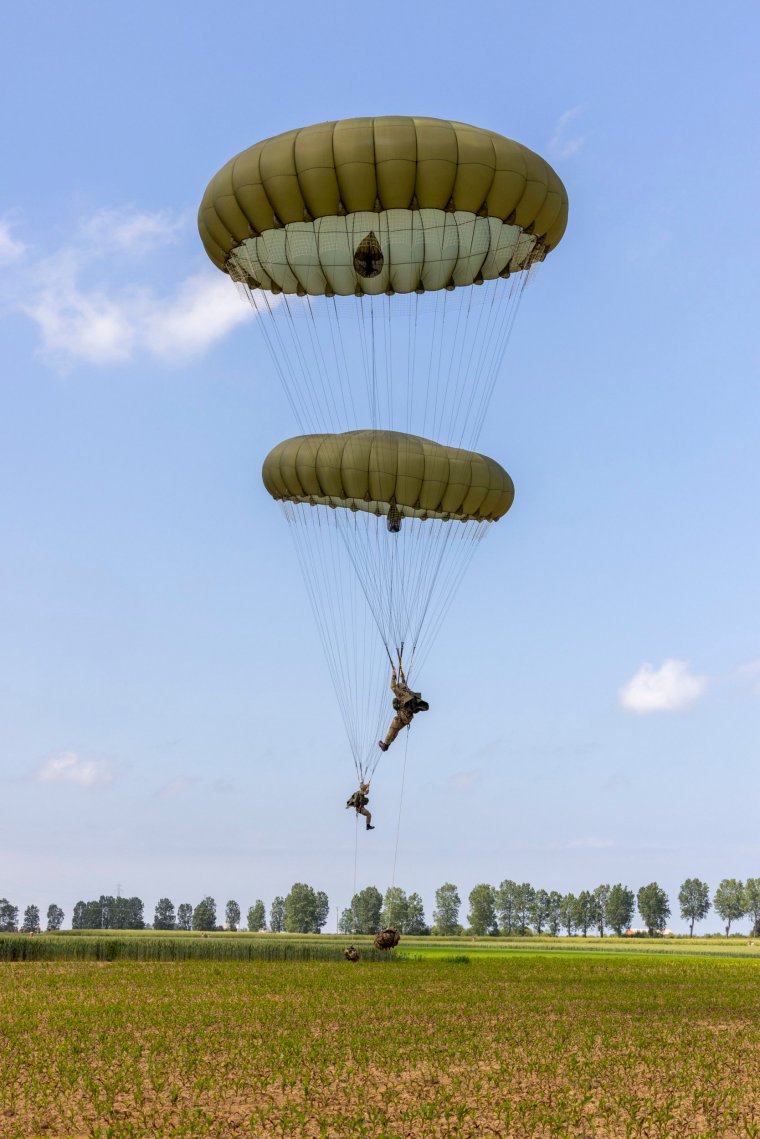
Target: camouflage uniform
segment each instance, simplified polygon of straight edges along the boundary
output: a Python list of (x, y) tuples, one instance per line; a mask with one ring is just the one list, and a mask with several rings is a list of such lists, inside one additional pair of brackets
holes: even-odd
[(366, 829), (372, 829), (371, 824), (372, 815), (366, 808), (368, 798), (369, 784), (360, 784), (359, 790), (353, 793), (345, 805), (348, 808), (353, 806), (357, 813), (366, 818)]
[(380, 741), (379, 745), (382, 750), (386, 751), (402, 729), (410, 724), (415, 714), (420, 711), (425, 711), (429, 709), (428, 703), (422, 699), (421, 693), (412, 691), (407, 684), (402, 671), (398, 680), (395, 670), (392, 671), (391, 688), (394, 694), (393, 706), (396, 714), (391, 723), (384, 741)]

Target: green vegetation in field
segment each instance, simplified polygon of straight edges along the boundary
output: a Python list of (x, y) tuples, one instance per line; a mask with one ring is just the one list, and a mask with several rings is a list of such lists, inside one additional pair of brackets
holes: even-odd
[[(231, 961), (7, 963), (0, 965), (3, 1033), (0, 1039), (0, 1134), (6, 1139), (84, 1136), (132, 1139), (137, 1136), (225, 1139), (234, 1134), (300, 1139), (419, 1138), (428, 1136), (569, 1139), (584, 1137), (751, 1139), (760, 1135), (760, 972), (755, 962), (691, 958), (544, 953), (479, 956), (469, 950), (441, 960), (408, 961), (404, 968), (376, 968), (372, 963)], [(189, 941), (237, 944), (238, 936), (198, 937)], [(156, 939), (137, 934), (121, 940), (139, 945)]]
[[(41, 961), (74, 960), (111, 961), (119, 960), (156, 961), (184, 961), (196, 959), (222, 961), (297, 961), (342, 960), (347, 941), (320, 937), (298, 938), (271, 936), (244, 937), (224, 935), (175, 935), (154, 936), (149, 931), (129, 936), (119, 933), (99, 933), (94, 931), (85, 935), (69, 934), (43, 935), (35, 937), (0, 936), (0, 961)], [(393, 960), (395, 955), (377, 951), (369, 944), (362, 946), (362, 957), (368, 960)]]
[(726, 956), (760, 958), (760, 943), (751, 940), (716, 938), (693, 940), (687, 937), (659, 939), (621, 937), (553, 938), (524, 937), (506, 938), (458, 936), (450, 937), (404, 937), (399, 948), (390, 954), (374, 951), (372, 935), (298, 935), (216, 931), (191, 933), (176, 931), (116, 931), (80, 930), (32, 937), (20, 935), (0, 935), (0, 961), (41, 960), (103, 960), (178, 961), (195, 959), (237, 961), (318, 960), (342, 960), (347, 946), (352, 942), (360, 949), (363, 959), (379, 961), (409, 958), (417, 960), (449, 958), (465, 951), (467, 956), (496, 958), (518, 954), (587, 955), (605, 954)]

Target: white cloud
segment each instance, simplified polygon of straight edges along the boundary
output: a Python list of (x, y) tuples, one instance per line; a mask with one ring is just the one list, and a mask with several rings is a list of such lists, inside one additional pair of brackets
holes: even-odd
[(619, 699), (623, 708), (642, 714), (659, 711), (677, 711), (690, 706), (702, 696), (708, 686), (708, 677), (690, 673), (688, 663), (668, 658), (658, 670), (649, 663), (644, 663), (630, 680), (619, 691)]
[(97, 365), (119, 364), (129, 360), (142, 350), (172, 364), (199, 355), (249, 317), (251, 309), (244, 305), (226, 277), (209, 270), (187, 278), (179, 284), (174, 294), (164, 298), (148, 292), (123, 291), (114, 295), (102, 290), (82, 291), (74, 280), (63, 277), (58, 285), (45, 289), (34, 302), (24, 306), (24, 311), (37, 323), (41, 336), (41, 352), (64, 370), (78, 360)]
[(141, 255), (154, 249), (159, 241), (163, 246), (177, 243), (188, 220), (183, 217), (173, 217), (167, 210), (151, 213), (144, 211), (103, 209), (96, 212), (79, 227), (79, 238), (81, 243), (89, 246), (100, 255), (115, 251), (131, 255)]
[(23, 310), (39, 326), (42, 353), (63, 367), (78, 359), (93, 364), (110, 364), (123, 362), (131, 358), (135, 345), (135, 329), (124, 304), (98, 292), (82, 293), (73, 281), (62, 287), (45, 289), (34, 302), (23, 306)]
[[(65, 371), (78, 362), (99, 366), (123, 364), (143, 352), (170, 364), (200, 355), (252, 315), (252, 309), (243, 302), (228, 277), (209, 266), (190, 275), (177, 273), (176, 282), (163, 288), (156, 284), (155, 273), (167, 271), (168, 257), (154, 258), (155, 250), (178, 244), (188, 221), (162, 212), (100, 210), (76, 228), (72, 240), (56, 249), (46, 249), (44, 256), (27, 251), (25, 273), (16, 275), (11, 303), (37, 324), (41, 354), (59, 370)], [(0, 254), (25, 248), (12, 240), (7, 227), (0, 229)], [(140, 260), (144, 253), (151, 253), (150, 261)], [(172, 253), (178, 265), (181, 261), (180, 253)]]
[(98, 785), (106, 785), (114, 782), (115, 774), (113, 764), (107, 759), (84, 758), (71, 751), (66, 751), (53, 756), (43, 763), (36, 773), (36, 780), (43, 783), (54, 782), (67, 782), (88, 788)]
[(548, 147), (552, 157), (557, 160), (565, 160), (570, 158), (580, 151), (584, 143), (584, 136), (580, 134), (573, 135), (570, 129), (572, 124), (582, 112), (583, 107), (579, 105), (570, 109), (562, 114), (557, 121), (553, 135), (549, 142)]
[(251, 309), (244, 304), (226, 276), (218, 272), (204, 271), (181, 282), (174, 296), (152, 305), (137, 321), (140, 339), (154, 355), (170, 360), (199, 354), (250, 316)]
[(18, 260), (27, 249), (23, 242), (13, 237), (11, 231), (9, 222), (0, 220), (0, 263), (9, 263)]

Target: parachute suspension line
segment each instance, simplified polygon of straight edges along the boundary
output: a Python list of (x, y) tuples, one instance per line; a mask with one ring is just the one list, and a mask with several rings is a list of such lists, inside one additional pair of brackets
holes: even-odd
[[(331, 429), (334, 433), (339, 427), (339, 420), (331, 386), (326, 379), (323, 349), (317, 352), (316, 345), (312, 344), (312, 352), (315, 362), (315, 367), (311, 369), (305, 355), (305, 337), (299, 335), (299, 330), (295, 323), (293, 308), (296, 302), (292, 304), (287, 295), (283, 294), (285, 307), (290, 324), (292, 338), (306, 389), (311, 400), (314, 422), (318, 422), (320, 408), (324, 407), (329, 419)], [(311, 336), (312, 330), (310, 323), (301, 320), (301, 324), (306, 323), (306, 330)], [(316, 378), (321, 383), (321, 398), (316, 386)]]
[[(314, 537), (315, 550), (310, 551), (307, 573), (317, 575), (312, 587), (317, 607), (322, 613), (327, 638), (334, 642), (333, 654), (343, 666), (342, 670), (336, 666), (333, 675), (347, 728), (358, 767), (362, 769), (368, 754), (372, 754), (376, 746), (378, 726), (386, 714), (385, 677), (375, 652), (362, 653), (360, 673), (355, 673), (353, 691), (347, 665), (348, 649), (357, 644), (357, 628), (360, 621), (363, 640), (376, 636), (373, 616), (360, 597), (362, 586), (352, 574), (346, 574), (344, 536), (341, 525), (341, 512), (332, 513), (324, 508), (303, 507), (301, 514), (307, 529)], [(320, 565), (319, 554), (324, 545), (322, 533), (326, 529), (331, 540), (332, 561), (326, 568)], [(336, 588), (339, 582), (345, 583), (342, 588)], [(362, 699), (366, 706), (362, 714)]]
[(353, 881), (352, 901), (356, 894), (357, 878), (358, 850), (358, 832), (359, 812), (355, 812), (356, 817), (355, 834), (354, 866)]
[[(466, 306), (468, 318), (472, 305), (474, 286), (465, 290), (467, 297), (466, 301), (462, 300), (461, 289), (456, 307), (456, 321), (453, 338), (453, 351), (449, 352), (447, 376), (443, 392), (440, 399), (441, 415), (441, 421), (439, 426), (437, 420), (437, 414), (434, 413), (433, 428), (435, 439), (443, 428), (443, 418), (445, 409), (448, 403), (448, 394), (452, 369), (457, 353), (456, 349), (458, 338), (463, 306)], [(475, 233), (475, 225), (470, 228), (470, 247), (467, 255), (471, 257)], [(436, 395), (435, 412), (437, 413), (439, 395), (441, 388), (440, 382), (436, 387)], [(460, 356), (464, 348), (464, 340), (461, 341)], [(441, 335), (441, 349), (442, 351), (444, 337)]]
[(448, 611), (471, 561), (478, 543), (484, 539), (490, 526), (487, 522), (479, 523), (479, 531), (471, 536), (471, 541), (467, 543), (457, 563), (452, 563), (443, 585), (440, 590), (435, 613), (425, 628), (425, 648), (420, 657), (415, 657), (417, 647), (416, 642), (413, 651), (413, 658), (419, 661), (418, 667), (421, 669), (444, 623)]
[(408, 659), (407, 672), (411, 672), (412, 662), (419, 668), (417, 649), (423, 633), (428, 647), (439, 630), (478, 542), (490, 528), (490, 523), (464, 523), (406, 518), (399, 534), (389, 535), (383, 519), (363, 512), (335, 512), (335, 520), (344, 542), (346, 554), (354, 570), (390, 661), (400, 653), (402, 644), (407, 646)]
[(421, 561), (424, 555), (421, 537), (417, 544), (417, 555), (415, 568), (411, 572), (414, 576), (410, 579), (418, 582), (414, 604), (414, 616), (410, 631), (412, 645), (416, 646), (422, 631), (426, 615), (433, 598), (436, 585), (447, 549), (456, 542), (458, 522), (440, 527), (426, 562)]
[[(390, 346), (388, 321), (390, 317), (390, 308), (387, 297), (376, 297), (372, 296), (372, 309), (377, 321), (378, 341), (376, 356), (378, 373), (378, 403), (382, 423), (384, 427), (395, 428), (394, 415), (394, 394), (390, 369)], [(388, 319), (383, 318), (387, 307)]]
[[(359, 691), (364, 693), (364, 704), (361, 722), (367, 724), (372, 728), (377, 728), (366, 741), (366, 747), (370, 758), (367, 762), (370, 769), (368, 778), (371, 779), (381, 753), (376, 743), (382, 729), (380, 722), (387, 713), (387, 689), (381, 679), (385, 670), (381, 655), (376, 652), (378, 648), (376, 626), (370, 608), (365, 605), (363, 611), (363, 629), (364, 633), (361, 659), (362, 679)], [(376, 669), (373, 665), (377, 659)]]
[(415, 370), (416, 356), (417, 322), (419, 303), (419, 296), (415, 293), (411, 304), (407, 306), (408, 316), (407, 358), (406, 397), (406, 415), (405, 430), (408, 434), (411, 431), (413, 399), (413, 379)]
[[(309, 315), (309, 328), (313, 356), (317, 361), (326, 392), (325, 397), (331, 396), (336, 412), (337, 430), (345, 429), (346, 424), (356, 419), (352, 386), (350, 382), (342, 344), (340, 356), (337, 348), (336, 333), (339, 338), (341, 329), (336, 327), (329, 313), (329, 305), (325, 299), (319, 306), (307, 295), (306, 299)], [(325, 327), (329, 330), (329, 340), (326, 334), (320, 334), (320, 326)], [(349, 414), (349, 403), (352, 409)]]
[(404, 798), (405, 778), (407, 762), (409, 734), (408, 726), (405, 733), (406, 737), (404, 751), (404, 757), (402, 769), (402, 775), (397, 820), (392, 875), (391, 887), (395, 887), (397, 863), (403, 803)]
[(521, 271), (508, 280), (492, 280), (477, 286), (434, 290), (421, 294), (303, 297), (286, 294), (272, 296), (264, 289), (245, 290), (255, 312), (278, 379), (302, 433), (369, 428), (403, 430), (449, 444), (473, 448), (487, 412), (528, 274)]
[(407, 610), (408, 640), (414, 645), (419, 638), (428, 608), (434, 599), (437, 581), (448, 550), (456, 544), (457, 537), (466, 535), (472, 527), (470, 523), (431, 521), (417, 524), (409, 550), (409, 560), (404, 569), (404, 577), (413, 587), (413, 592), (407, 599)]
[[(514, 283), (514, 302), (507, 314), (507, 318), (502, 331), (500, 343), (496, 347), (494, 352), (497, 362), (502, 359), (509, 341), (519, 309), (520, 302), (528, 282), (524, 274), (521, 274), (522, 279)], [(498, 377), (498, 365), (493, 370), (480, 402), (480, 407), (475, 420), (475, 440), (479, 437)]]
[[(491, 527), (487, 522), (460, 523), (406, 518), (399, 533), (388, 534), (384, 517), (300, 503), (283, 503), (283, 511), (291, 526), (297, 554), (353, 756), (358, 781), (371, 779), (383, 754), (377, 747), (389, 714), (388, 667), (404, 661), (407, 678), (420, 674), (477, 543)], [(424, 634), (424, 652), (418, 650)]]
[[(377, 608), (387, 596), (387, 580), (385, 589), (372, 591), (372, 565), (366, 549), (368, 542), (368, 534), (362, 534), (359, 528), (362, 524), (367, 525), (365, 519), (371, 517), (365, 515), (360, 522), (357, 511), (352, 520), (346, 521), (346, 530), (353, 521), (353, 534), (341, 532), (344, 540), (346, 552), (358, 579), (369, 609), (379, 632), (387, 653), (390, 658), (389, 642), (386, 633), (386, 624), (383, 620), (383, 610)], [(382, 573), (383, 563), (378, 557), (376, 569)], [(379, 591), (381, 593), (380, 602), (376, 599)], [(362, 536), (366, 540), (362, 546)], [(338, 524), (340, 529), (340, 520), (336, 520)]]
[[(470, 398), (478, 391), (481, 380), (481, 373), (478, 362), (487, 346), (493, 333), (493, 325), (490, 321), (497, 292), (491, 289), (491, 301), (490, 305), (485, 301), (477, 306), (477, 319), (472, 339), (475, 350), (474, 358), (465, 360), (464, 348), (465, 344), (464, 337), (461, 343), (461, 349), (456, 364), (456, 377), (452, 397), (451, 420), (452, 426), (458, 422), (465, 396), (469, 392)], [(461, 446), (467, 427), (467, 415), (462, 418), (458, 445)], [(471, 316), (473, 290), (469, 290), (468, 307), (466, 322), (469, 323)], [(474, 446), (475, 440), (471, 440), (470, 447)]]
[[(302, 433), (306, 430), (301, 415), (301, 411), (282, 364), (287, 357), (279, 331), (279, 322), (274, 319), (273, 307), (270, 302), (268, 292), (261, 290), (247, 290), (247, 296), (257, 314), (257, 326), (261, 329), (268, 350), (289, 403)], [(269, 317), (264, 316), (263, 308), (259, 308), (259, 300), (262, 296)], [(279, 351), (275, 350), (273, 342), (273, 335), (277, 337), (279, 344)]]
[(443, 355), (446, 342), (445, 330), (447, 322), (447, 313), (449, 306), (446, 298), (452, 298), (455, 294), (449, 294), (443, 290), (441, 310), (441, 325), (440, 334), (434, 346), (435, 370), (436, 381), (434, 385), (434, 399), (432, 421), (432, 433), (435, 437), (435, 426), (437, 410), (440, 394), (440, 377), (443, 366)]
[(471, 447), (477, 443), (500, 371), (499, 365), (504, 357), (518, 311), (525, 283), (523, 279), (511, 282), (507, 297), (500, 310), (495, 312), (490, 334), (483, 342), (482, 349), (476, 362), (477, 382), (470, 391), (465, 410), (461, 415), (463, 440), (467, 431)]
[[(503, 353), (494, 354), (492, 348), (509, 307), (510, 288), (502, 281), (486, 283), (478, 288), (477, 297), (475, 288), (460, 291), (459, 315), (461, 332), (450, 354), (452, 383), (441, 408), (440, 430), (446, 431), (452, 444), (473, 448), (477, 440), (471, 429), (467, 409), (480, 397), (490, 381), (490, 374), (484, 375), (484, 361), (489, 361), (497, 375)], [(448, 415), (444, 418), (448, 406)]]
[[(474, 381), (469, 387), (466, 412), (462, 414), (459, 404), (453, 413), (461, 421), (460, 444), (472, 448), (476, 446), (498, 377), (517, 314), (525, 284), (525, 274), (521, 273), (509, 282), (498, 282), (492, 290), (491, 318), (482, 337), (474, 366)], [(472, 411), (475, 406), (479, 407), (479, 414), (473, 418)]]
[[(355, 429), (357, 409), (369, 401), (373, 428), (405, 425), (420, 431), (420, 412), (424, 406), (422, 433), (444, 432), (448, 443), (480, 432), (497, 377), (498, 368), (525, 282), (520, 278), (425, 296), (295, 299), (270, 302), (266, 293), (258, 293), (275, 319), (260, 322), (279, 376), (302, 430), (336, 425)], [(403, 518), (400, 532), (389, 534), (383, 516), (289, 503), (288, 519), (359, 778), (372, 774), (382, 754), (377, 747), (378, 732), (388, 714), (387, 665), (406, 653), (406, 676), (420, 673), (480, 538), (491, 528), (488, 523)], [(363, 392), (348, 367), (352, 357), (362, 359), (367, 383)], [(376, 639), (378, 632), (387, 656), (383, 658)], [(321, 337), (319, 305), (326, 326)], [(407, 313), (399, 315), (398, 302), (407, 306)], [(336, 382), (325, 387), (331, 370)], [(427, 376), (424, 391), (418, 381)]]
[[(407, 534), (388, 537), (381, 524), (362, 522), (365, 534), (359, 536), (359, 542), (349, 544), (349, 553), (358, 574), (366, 584), (365, 594), (374, 614), (388, 652), (391, 645), (398, 651), (402, 630), (408, 623), (404, 595), (395, 600), (395, 585), (402, 586), (406, 575), (404, 568), (399, 572), (397, 565), (398, 550), (404, 551), (407, 541), (411, 540)], [(368, 548), (374, 531), (374, 549)], [(404, 530), (409, 531), (411, 523), (410, 519)]]
[[(333, 425), (333, 431), (338, 432), (347, 417), (346, 396), (341, 383), (336, 386), (331, 380), (325, 359), (326, 353), (320, 349), (320, 342), (316, 326), (311, 299), (307, 293), (305, 300), (308, 311), (309, 318), (306, 322), (312, 346), (312, 351), (318, 365), (318, 375), (321, 383), (322, 397), (327, 407), (332, 407), (334, 416)], [(338, 407), (337, 397), (340, 396), (342, 407)], [(337, 370), (333, 368), (329, 370), (334, 377)], [(333, 327), (330, 325), (331, 337)], [(340, 382), (340, 373), (337, 377)], [(332, 343), (334, 349), (334, 337)]]
[(427, 356), (427, 373), (425, 391), (424, 409), (422, 417), (422, 426), (421, 435), (427, 436), (428, 409), (430, 400), (430, 395), (433, 367), (433, 353), (432, 348), (436, 341), (439, 311), (442, 303), (440, 290), (434, 297), (433, 306), (433, 325), (431, 343)]
[[(360, 596), (360, 589), (354, 575), (340, 571), (345, 559), (343, 537), (325, 508), (303, 505), (283, 504), (284, 515), (291, 523), (298, 557), (341, 713), (353, 755), (358, 779), (362, 779), (370, 756), (377, 756), (377, 734), (387, 713), (387, 672), (372, 646), (377, 644), (374, 620)], [(342, 591), (335, 587), (337, 582), (345, 582)]]
[[(351, 423), (357, 424), (358, 420), (354, 398), (353, 387), (350, 380), (350, 373), (347, 360), (343, 328), (343, 324), (340, 319), (340, 307), (336, 302), (334, 295), (331, 299), (334, 318), (327, 321), (331, 331), (338, 373), (341, 378), (341, 384), (345, 384), (345, 390), (347, 391), (351, 407)], [(335, 347), (335, 334), (333, 330), (337, 330), (337, 337), (340, 347), (340, 358)]]
[(363, 298), (358, 300), (354, 307), (354, 311), (356, 315), (357, 335), (358, 336), (365, 379), (364, 391), (365, 397), (369, 400), (368, 411), (372, 427), (376, 428), (376, 423), (372, 413), (372, 405), (370, 395), (372, 388), (372, 377), (371, 366), (367, 343), (366, 322)]
[[(415, 600), (414, 618), (410, 628), (410, 633), (412, 648), (410, 667), (415, 660), (416, 647), (431, 606), (437, 598), (437, 583), (447, 550), (457, 545), (457, 538), (464, 537), (458, 529), (459, 523), (449, 523), (441, 526), (436, 536), (437, 541), (433, 544), (426, 564), (417, 569), (415, 579), (418, 583)], [(461, 530), (467, 531), (467, 524)]]
[[(385, 584), (387, 603), (386, 623), (383, 628), (390, 629), (392, 625), (393, 615), (396, 610), (395, 587), (398, 577), (396, 566), (399, 544), (395, 539), (400, 535), (389, 536), (389, 543), (388, 548), (391, 555), (385, 559), (379, 558), (378, 565), (385, 568), (386, 578)], [(384, 536), (380, 525), (376, 529), (376, 542), (381, 542)], [(394, 634), (393, 640), (397, 639)]]
[[(329, 617), (324, 607), (319, 604), (319, 599), (308, 571), (312, 564), (312, 556), (320, 551), (313, 551), (313, 544), (309, 540), (310, 536), (305, 528), (301, 531), (300, 526), (304, 520), (296, 507), (283, 503), (286, 516), (293, 524), (293, 530), (297, 553), (307, 590), (314, 614), (341, 712), (350, 741), (354, 739), (349, 708), (346, 699), (346, 691), (339, 678), (340, 663), (334, 638), (330, 634)], [(358, 778), (360, 774), (359, 761), (355, 748), (352, 748)]]
[(284, 296), (278, 308), (279, 313), (286, 312), (286, 317), (281, 318), (283, 352), (294, 380), (294, 387), (300, 394), (304, 417), (311, 431), (318, 411), (318, 403), (315, 397), (311, 376), (311, 372), (306, 363), (303, 346), (293, 327), (293, 317), (290, 301)]
[[(444, 427), (443, 420), (445, 410), (449, 403), (448, 395), (458, 356), (460, 360), (464, 350), (464, 339), (462, 338), (457, 350), (463, 305), (461, 291), (456, 306), (456, 320), (453, 337), (453, 351), (449, 353), (445, 384), (436, 386), (435, 414), (433, 425), (433, 438), (438, 438)], [(469, 313), (472, 301), (472, 289), (467, 289), (467, 313)], [(441, 387), (443, 387), (440, 397), (440, 423), (437, 419), (438, 412), (439, 394)]]
[(376, 428), (380, 427), (381, 418), (380, 420), (381, 413), (377, 379), (377, 352), (375, 319), (374, 298), (371, 298), (370, 303), (371, 354), (372, 395), (373, 423)]
[[(501, 331), (500, 341), (494, 346), (493, 353), (499, 361), (506, 351), (519, 310), (523, 294), (528, 281), (523, 273), (517, 280), (512, 282), (510, 297), (512, 303)], [(475, 430), (478, 436), (482, 427), (498, 377), (498, 368), (490, 377), (488, 387), (484, 391), (475, 425)], [(491, 368), (491, 363), (487, 362), (486, 367)]]

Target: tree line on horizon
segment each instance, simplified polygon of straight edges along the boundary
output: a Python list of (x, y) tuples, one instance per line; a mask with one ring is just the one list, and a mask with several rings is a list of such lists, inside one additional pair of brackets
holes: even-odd
[[(530, 884), (505, 880), (497, 887), (481, 882), (468, 893), (467, 927), (460, 923), (461, 900), (457, 886), (447, 882), (436, 890), (432, 924), (427, 923), (421, 896), (392, 885), (383, 894), (372, 885), (355, 894), (349, 906), (340, 912), (337, 931), (344, 934), (373, 934), (387, 926), (395, 926), (403, 934), (419, 936), (549, 936), (604, 935), (609, 930), (619, 937), (629, 931), (637, 908), (648, 936), (662, 935), (671, 914), (670, 901), (665, 891), (654, 881), (635, 892), (622, 884), (603, 884), (575, 895), (536, 889)], [(176, 906), (167, 896), (158, 900), (151, 924), (144, 920), (144, 902), (139, 898), (102, 895), (97, 900), (76, 902), (72, 916), (71, 930), (135, 930), (144, 929), (185, 931), (240, 930), (242, 909), (235, 899), (225, 903), (223, 924), (218, 922), (216, 901), (209, 895), (193, 906), (189, 901)], [(722, 880), (711, 899), (708, 885), (697, 878), (687, 878), (677, 894), (681, 918), (689, 923), (689, 935), (693, 937), (695, 924), (705, 919), (711, 908), (721, 917), (728, 937), (733, 923), (750, 916), (753, 936), (760, 936), (760, 878)], [(264, 902), (259, 898), (247, 909), (245, 927), (250, 932), (321, 933), (327, 921), (330, 906), (327, 895), (304, 883), (295, 883), (287, 895), (273, 898), (268, 921)], [(27, 905), (19, 925), (18, 907), (0, 897), (0, 933), (41, 933), (40, 907)], [(46, 932), (61, 931), (65, 914), (61, 907), (52, 903), (47, 910)]]

